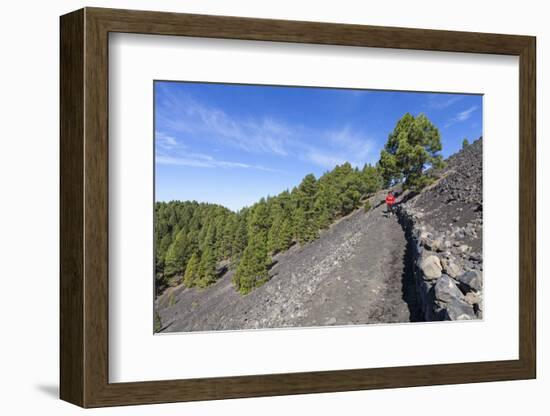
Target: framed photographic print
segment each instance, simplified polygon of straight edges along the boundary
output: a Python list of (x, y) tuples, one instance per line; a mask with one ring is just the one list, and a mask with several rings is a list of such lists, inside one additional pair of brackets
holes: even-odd
[(61, 399), (85, 407), (92, 407), (523, 379), (536, 377), (535, 288), (535, 113), (535, 37), (89, 8), (61, 16)]

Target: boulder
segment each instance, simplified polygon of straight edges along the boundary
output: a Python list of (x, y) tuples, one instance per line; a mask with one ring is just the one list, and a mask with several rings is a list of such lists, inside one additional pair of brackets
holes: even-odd
[(479, 291), (482, 289), (482, 275), (480, 271), (474, 270), (470, 270), (456, 277), (456, 279), (462, 287), (464, 291), (472, 291), (470, 290)]
[(445, 320), (468, 320), (479, 319), (481, 315), (477, 315), (473, 307), (465, 302), (458, 299), (454, 299), (454, 300), (448, 303), (442, 303), (438, 301), (435, 302), (436, 308), (435, 315), (438, 319)]
[(419, 268), (421, 271), (425, 280), (432, 280), (440, 278), (442, 274), (442, 268), (440, 260), (438, 256), (434, 255), (430, 255), (420, 259)]
[(440, 252), (444, 250), (445, 248), (444, 242), (442, 238), (437, 238), (435, 239), (426, 239), (425, 244), (426, 247), (431, 250), (434, 251)]
[(463, 295), (462, 293), (454, 281), (447, 275), (442, 275), (438, 280), (434, 287), (435, 299), (441, 301), (445, 303), (449, 303), (455, 299), (463, 299)]
[(461, 274), (462, 272), (461, 268), (454, 262), (452, 260), (448, 259), (443, 259), (442, 262), (443, 272), (444, 272), (448, 275), (453, 278), (455, 278)]
[(469, 292), (464, 296), (464, 299), (468, 304), (473, 305), (478, 304), (481, 302), (481, 298), (479, 294), (475, 292)]
[(435, 303), (436, 314), (440, 319), (447, 320), (469, 320), (477, 318), (473, 307), (464, 300), (462, 293), (454, 281), (448, 275), (442, 275), (434, 287)]

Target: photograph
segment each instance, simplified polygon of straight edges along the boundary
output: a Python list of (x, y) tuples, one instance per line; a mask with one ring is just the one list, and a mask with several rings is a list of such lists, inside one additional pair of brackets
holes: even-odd
[(151, 133), (154, 146), (154, 288), (153, 292), (154, 334), (172, 333), (297, 328), (446, 321), (483, 320), (483, 95), (475, 93), (354, 89), (317, 86), (258, 85), (157, 80), (153, 82), (154, 129)]
[[(310, 397), (309, 409), (322, 399), (334, 401), (333, 409), (364, 408), (360, 402), (341, 407), (338, 396), (366, 394), (386, 413), (389, 402), (426, 413), (426, 400), (438, 411), (461, 396), (491, 412), (497, 401), (504, 410), (515, 404), (502, 389), (530, 385), (523, 393), (535, 409), (544, 386), (536, 381), (540, 371), (538, 283), (540, 224), (537, 136), (541, 120), (536, 111), (540, 91), (540, 23), (518, 18), (519, 9), (502, 16), (460, 26), (444, 12), (431, 19), (418, 4), (397, 18), (395, 7), (362, 16), (358, 8), (346, 19), (339, 4), (327, 20), (326, 10), (258, 11), (172, 9), (168, 6), (130, 9), (69, 6), (59, 17), (59, 32), (52, 36), (59, 58), (51, 74), (57, 82), (35, 82), (54, 94), (60, 105), (45, 106), (54, 126), (45, 130), (59, 136), (51, 158), (42, 150), (30, 164), (14, 156), (12, 173), (50, 160), (59, 198), (48, 185), (40, 187), (52, 200), (56, 221), (37, 221), (58, 227), (45, 257), (57, 267), (58, 284), (45, 283), (57, 293), (42, 298), (54, 301), (48, 319), (58, 326), (48, 354), (49, 371), (36, 378), (15, 365), (15, 377), (41, 382), (36, 391), (58, 386), (59, 406), (90, 408), (153, 405), (205, 405), (263, 398), (261, 408), (283, 395), (295, 414), (298, 397)], [(42, 195), (15, 183), (14, 206), (35, 208)], [(400, 393), (408, 389), (424, 396), (415, 407)], [(28, 215), (14, 227), (25, 239), (43, 232), (20, 233), (21, 226), (37, 215)], [(19, 127), (42, 126), (25, 112)], [(39, 57), (45, 48), (23, 47), (24, 56)], [(45, 142), (43, 133), (35, 146), (19, 139), (28, 149), (39, 149)], [(15, 81), (17, 104), (27, 97)], [(13, 403), (27, 403), (25, 388)], [(25, 243), (11, 245), (28, 257)], [(47, 309), (37, 300), (30, 302), (42, 312)]]

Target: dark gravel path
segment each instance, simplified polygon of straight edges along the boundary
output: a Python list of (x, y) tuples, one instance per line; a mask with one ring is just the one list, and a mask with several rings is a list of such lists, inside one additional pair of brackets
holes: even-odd
[(156, 302), (164, 332), (225, 330), (261, 328), (293, 327), (401, 322), (417, 321), (416, 308), (405, 235), (395, 216), (387, 216), (384, 212), (384, 206), (380, 205), (367, 213), (358, 210), (333, 225), (321, 235), (319, 239), (303, 247), (294, 247), (275, 258), (277, 262), (271, 271), (273, 278), (261, 287), (244, 297), (235, 292), (231, 283), (232, 272), (227, 273), (214, 285), (204, 290), (186, 289), (182, 286), (167, 290)]
[(318, 288), (319, 296), (311, 297), (306, 304), (310, 314), (299, 323), (306, 326), (312, 317), (319, 316), (325, 322), (313, 322), (313, 324), (331, 324), (340, 325), (374, 323), (407, 322), (415, 320), (416, 315), (411, 316), (414, 299), (403, 294), (409, 294), (408, 290), (414, 289), (414, 285), (407, 285), (407, 290), (403, 290), (403, 280), (405, 276), (407, 259), (406, 254), (407, 243), (402, 229), (394, 216), (389, 216), (379, 207), (364, 218), (368, 225), (368, 231), (355, 246), (351, 257), (335, 273), (334, 278), (325, 279)]

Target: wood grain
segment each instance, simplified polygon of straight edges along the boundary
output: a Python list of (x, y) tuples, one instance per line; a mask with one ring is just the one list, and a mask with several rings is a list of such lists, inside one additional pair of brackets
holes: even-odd
[[(305, 22), (91, 8), (86, 8), (61, 17), (61, 182), (61, 257), (60, 321), (61, 325), (61, 398), (83, 407), (90, 407), (326, 392), (524, 379), (536, 377), (535, 286), (536, 213), (535, 146), (536, 107), (535, 84), (535, 38), (524, 36)], [(517, 55), (520, 59), (520, 262), (519, 278), (520, 292), (520, 339), (518, 360), (351, 370), (127, 383), (108, 383), (108, 46), (108, 32), (114, 32), (286, 42), (492, 54)]]
[(520, 155), (519, 208), (519, 236), (520, 240), (519, 249), (519, 304), (520, 315), (519, 320), (520, 358), (532, 378), (536, 378), (536, 41), (533, 37), (520, 54), (520, 96), (519, 111), (520, 115), (519, 148)]
[(84, 60), (84, 11), (80, 10), (61, 19), (60, 26), (60, 188), (60, 374), (60, 397), (64, 400), (80, 405), (84, 405), (83, 378), (86, 371), (83, 360), (84, 336), (84, 316), (83, 312), (84, 298), (83, 284), (84, 280), (83, 266), (84, 246), (83, 209), (84, 187), (83, 179), (84, 165), (83, 149), (84, 127), (84, 80), (83, 76)]

